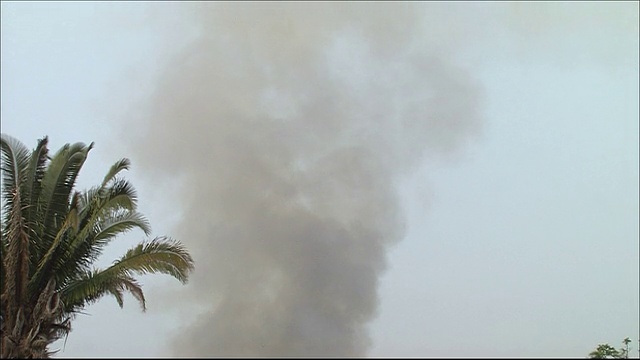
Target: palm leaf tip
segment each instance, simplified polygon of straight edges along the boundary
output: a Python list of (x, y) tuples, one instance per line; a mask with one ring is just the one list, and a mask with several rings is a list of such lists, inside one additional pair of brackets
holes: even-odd
[(123, 158), (114, 163), (108, 172), (105, 176), (102, 183), (102, 187), (105, 187), (109, 182), (115, 178), (117, 174), (124, 170), (129, 170), (131, 163), (129, 159), (125, 158)]
[(184, 245), (180, 242), (174, 239), (166, 237), (158, 237), (146, 244), (146, 251), (155, 254), (164, 266), (164, 271), (159, 271), (170, 275), (177, 279), (184, 284), (188, 283), (188, 278), (191, 272), (195, 269), (194, 260)]
[(124, 277), (122, 280), (122, 287), (130, 292), (132, 295), (139, 303), (143, 312), (146, 312), (146, 301), (141, 285), (134, 279), (130, 277)]
[(184, 284), (188, 282), (188, 278), (190, 274), (194, 269), (194, 261), (188, 251), (179, 241), (166, 237), (157, 237), (150, 241), (138, 244), (137, 246), (127, 251), (125, 255), (114, 263), (111, 268), (115, 271), (119, 272), (144, 274), (161, 273), (169, 275), (175, 278)]

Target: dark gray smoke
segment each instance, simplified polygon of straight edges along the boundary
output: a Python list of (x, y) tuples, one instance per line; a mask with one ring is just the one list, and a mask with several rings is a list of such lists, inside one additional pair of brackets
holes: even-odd
[(426, 16), (416, 3), (205, 3), (185, 5), (193, 40), (171, 60), (158, 79), (150, 102), (138, 110), (141, 137), (135, 139), (136, 166), (158, 178), (180, 178), (179, 209), (184, 216), (172, 235), (186, 243), (196, 260), (196, 272), (176, 303), (194, 301), (209, 309), (196, 322), (178, 332), (171, 350), (175, 356), (348, 356), (365, 356), (370, 344), (366, 326), (376, 315), (378, 279), (385, 268), (385, 249), (403, 238), (403, 214), (397, 193), (397, 180), (423, 162), (425, 155), (450, 153), (479, 128), (479, 92), (469, 74), (454, 63), (441, 38), (442, 34), (425, 32), (425, 20), (444, 22), (435, 15)]

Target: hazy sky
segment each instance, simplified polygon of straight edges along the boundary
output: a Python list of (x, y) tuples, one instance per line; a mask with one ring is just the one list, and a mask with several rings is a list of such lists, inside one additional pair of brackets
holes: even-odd
[[(79, 316), (66, 343), (58, 342), (63, 357), (209, 356), (260, 352), (256, 339), (265, 342), (262, 356), (305, 353), (349, 356), (490, 357), (584, 356), (604, 341), (617, 347), (629, 335), (637, 357), (639, 331), (639, 117), (638, 2), (509, 3), (505, 2), (343, 3), (298, 3), (2, 2), (2, 130), (32, 147), (46, 134), (53, 148), (75, 141), (96, 142), (78, 183), (81, 189), (95, 184), (115, 160), (128, 156), (134, 165), (128, 175), (140, 194), (140, 210), (148, 216), (155, 234), (178, 237), (195, 253), (196, 271), (187, 287), (161, 276), (143, 277), (149, 307), (144, 315), (131, 296), (121, 310), (113, 298), (104, 298)], [(99, 265), (105, 266), (144, 236), (133, 232), (114, 242)]]

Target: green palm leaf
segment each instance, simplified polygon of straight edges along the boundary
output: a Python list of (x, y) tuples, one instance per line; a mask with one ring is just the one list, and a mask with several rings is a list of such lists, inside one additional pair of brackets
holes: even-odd
[(86, 146), (82, 143), (77, 143), (72, 145), (67, 144), (55, 154), (48, 165), (47, 170), (42, 181), (42, 190), (38, 202), (38, 215), (35, 223), (36, 227), (35, 232), (41, 246), (48, 249), (51, 245), (60, 229), (64, 221), (66, 214), (69, 210), (69, 202), (75, 181), (83, 164), (93, 144)]
[[(5, 201), (5, 210), (2, 217), (3, 247), (2, 259), (3, 265), (3, 283), (2, 292), (0, 296), (3, 308), (6, 312), (17, 311), (19, 304), (26, 301), (27, 295), (26, 283), (29, 271), (29, 237), (24, 224), (23, 205), (21, 199), (21, 191), (25, 173), (30, 161), (29, 152), (27, 148), (17, 140), (7, 135), (2, 134), (0, 138), (2, 181), (2, 195)], [(8, 321), (9, 326), (15, 325), (13, 321)]]
[(0, 144), (2, 161), (1, 164), (3, 186), (2, 187), (2, 194), (7, 201), (12, 197), (14, 190), (21, 188), (21, 184), (24, 177), (30, 161), (29, 150), (20, 142), (16, 139), (3, 133), (0, 137)]
[(100, 270), (96, 269), (82, 274), (70, 285), (60, 291), (62, 301), (65, 305), (66, 311), (71, 312), (75, 312), (82, 308), (95, 302), (105, 295), (110, 294), (114, 296), (119, 306), (123, 307), (124, 302), (123, 297), (123, 292), (128, 291), (139, 301), (143, 310), (146, 310), (146, 303), (143, 292), (141, 287), (134, 278), (125, 274), (118, 274), (105, 270)]
[(118, 161), (113, 165), (105, 176), (101, 185), (101, 187), (104, 187), (115, 178), (117, 174), (124, 170), (128, 170), (130, 166), (130, 160), (126, 158), (123, 158)]
[(189, 272), (193, 270), (194, 266), (193, 259), (184, 247), (178, 242), (170, 238), (164, 237), (158, 237), (147, 243), (142, 243), (127, 251), (125, 255), (106, 270), (116, 273), (124, 273), (128, 275), (138, 274), (163, 273), (172, 276), (183, 283), (187, 283)]
[[(26, 209), (25, 216), (25, 221), (29, 229), (37, 229), (38, 204), (37, 202), (41, 193), (42, 183), (46, 169), (46, 165), (48, 153), (48, 138), (45, 137), (39, 141), (35, 149), (31, 154), (30, 163), (26, 175), (26, 182), (24, 200)], [(33, 253), (32, 260), (38, 259), (46, 250), (41, 242), (34, 242), (32, 247)]]

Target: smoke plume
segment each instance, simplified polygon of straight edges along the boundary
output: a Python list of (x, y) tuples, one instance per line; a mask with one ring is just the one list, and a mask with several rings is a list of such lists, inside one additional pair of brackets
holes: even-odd
[(416, 3), (207, 3), (188, 4), (189, 40), (160, 73), (149, 101), (136, 112), (142, 135), (135, 139), (136, 166), (158, 178), (179, 178), (180, 224), (171, 234), (185, 243), (196, 259), (196, 270), (187, 288), (181, 289), (180, 295), (207, 308), (196, 322), (179, 331), (171, 349), (175, 356), (337, 356), (344, 357), (365, 356), (370, 345), (366, 325), (376, 316), (378, 279), (385, 268), (385, 250), (403, 238), (404, 224), (397, 189), (397, 180), (424, 162), (425, 155), (450, 153), (479, 129), (479, 90), (469, 73), (455, 63), (436, 26), (430, 32), (425, 30), (425, 20), (439, 25), (437, 3), (428, 17)]

